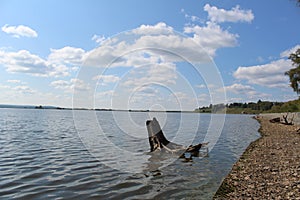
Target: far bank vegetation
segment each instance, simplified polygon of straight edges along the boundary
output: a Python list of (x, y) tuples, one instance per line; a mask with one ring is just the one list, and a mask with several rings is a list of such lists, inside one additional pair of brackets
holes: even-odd
[(300, 112), (300, 99), (297, 100), (296, 100), (285, 102), (280, 102), (262, 101), (260, 100), (256, 102), (240, 103), (221, 104), (205, 106), (195, 109), (195, 112), (206, 113), (223, 113), (225, 112), (231, 114), (249, 114), (270, 113), (274, 113), (295, 112)]

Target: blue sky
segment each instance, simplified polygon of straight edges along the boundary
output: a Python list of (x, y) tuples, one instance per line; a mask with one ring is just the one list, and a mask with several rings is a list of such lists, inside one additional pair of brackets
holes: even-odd
[(50, 105), (66, 107), (83, 107), (162, 110), (173, 109), (192, 110), (199, 106), (215, 103), (245, 102), (262, 100), (285, 101), (298, 98), (289, 86), (288, 79), (283, 74), (292, 67), (288, 55), (300, 46), (299, 27), (300, 7), (296, 6), (296, 1), (282, 0), (246, 1), (240, 0), (198, 1), (194, 0), (182, 1), (166, 0), (140, 1), (136, 0), (124, 1), (29, 1), (0, 0), (0, 104), (11, 104)]

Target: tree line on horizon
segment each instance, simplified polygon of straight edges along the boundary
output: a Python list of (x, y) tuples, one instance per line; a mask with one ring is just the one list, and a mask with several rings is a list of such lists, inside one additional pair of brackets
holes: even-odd
[(226, 104), (218, 104), (214, 105), (210, 104), (209, 106), (203, 106), (195, 109), (195, 112), (206, 113), (210, 113), (223, 112), (237, 114), (251, 114), (266, 113), (270, 113), (291, 112), (299, 112), (300, 110), (300, 100), (296, 100), (287, 102), (281, 102), (265, 101), (259, 100), (256, 102), (247, 102), (243, 103), (237, 102)]

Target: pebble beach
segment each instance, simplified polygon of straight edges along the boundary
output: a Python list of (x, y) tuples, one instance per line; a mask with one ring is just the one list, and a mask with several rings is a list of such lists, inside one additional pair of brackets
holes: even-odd
[(261, 126), (259, 131), (261, 135), (259, 139), (250, 144), (237, 163), (235, 163), (231, 171), (223, 181), (220, 187), (216, 193), (214, 199), (300, 199), (300, 138), (299, 123), (294, 123), (297, 125), (287, 125), (280, 123), (272, 123), (268, 121), (274, 117), (282, 117), (282, 114), (273, 115), (261, 115), (254, 117), (260, 122)]

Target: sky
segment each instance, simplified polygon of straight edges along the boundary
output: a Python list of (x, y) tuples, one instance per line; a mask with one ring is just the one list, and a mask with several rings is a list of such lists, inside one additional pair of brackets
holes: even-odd
[(245, 102), (255, 102), (259, 100), (286, 101), (299, 98), (289, 86), (289, 79), (283, 73), (294, 67), (287, 56), (300, 47), (300, 7), (292, 0), (253, 0), (249, 1), (239, 0), (163, 0), (142, 1), (136, 0), (126, 0), (95, 1), (89, 0), (67, 1), (46, 0), (42, 1), (34, 0), (19, 1), (13, 0), (0, 0), (0, 104), (35, 105), (47, 105), (65, 107), (166, 110), (193, 110), (197, 107), (220, 103)]

